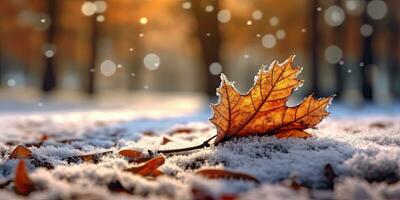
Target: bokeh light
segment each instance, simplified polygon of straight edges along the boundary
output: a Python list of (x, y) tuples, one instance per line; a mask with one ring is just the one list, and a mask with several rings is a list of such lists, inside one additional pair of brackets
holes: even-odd
[(222, 71), (222, 66), (221, 64), (217, 62), (214, 62), (210, 64), (209, 69), (210, 73), (213, 75), (219, 75)]
[(327, 62), (331, 64), (335, 64), (339, 62), (343, 57), (343, 54), (342, 49), (335, 45), (329, 45), (325, 50), (325, 58)]
[(345, 14), (342, 8), (338, 6), (331, 6), (327, 9), (326, 10), (324, 16), (325, 22), (330, 26), (335, 27), (340, 25), (344, 22), (345, 18)]
[(231, 17), (231, 12), (229, 10), (225, 9), (224, 10), (220, 10), (217, 15), (217, 17), (218, 21), (222, 23), (226, 23), (230, 21)]
[(144, 58), (143, 62), (145, 66), (148, 70), (155, 70), (159, 68), (160, 66), (160, 58), (157, 54), (153, 53), (148, 53), (150, 54), (147, 54)]
[(113, 61), (109, 60), (106, 60), (102, 62), (100, 66), (100, 71), (104, 76), (109, 77), (113, 75), (116, 71), (116, 65)]

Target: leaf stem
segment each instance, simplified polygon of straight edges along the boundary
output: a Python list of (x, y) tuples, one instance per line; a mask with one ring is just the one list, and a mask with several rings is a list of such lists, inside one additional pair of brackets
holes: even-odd
[(189, 151), (199, 149), (206, 147), (208, 147), (210, 146), (209, 142), (216, 137), (218, 136), (216, 135), (213, 136), (205, 141), (201, 144), (195, 146), (183, 148), (176, 149), (164, 150), (160, 150), (156, 152), (159, 153), (165, 153), (163, 154), (175, 153)]

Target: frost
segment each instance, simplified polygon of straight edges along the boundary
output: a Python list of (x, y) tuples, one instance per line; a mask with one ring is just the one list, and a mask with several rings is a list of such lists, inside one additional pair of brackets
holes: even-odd
[[(291, 139), (281, 140), (271, 137), (250, 137), (237, 139), (204, 149), (168, 157), (165, 164), (160, 168), (166, 175), (153, 181), (123, 171), (132, 165), (116, 153), (123, 149), (134, 149), (145, 153), (149, 150), (180, 148), (200, 144), (206, 139), (216, 134), (214, 127), (205, 120), (210, 114), (169, 118), (148, 116), (144, 118), (135, 116), (102, 114), (98, 112), (90, 114), (59, 113), (50, 115), (2, 116), (0, 122), (3, 131), (0, 137), (0, 150), (4, 156), (0, 156), (0, 180), (12, 178), (17, 161), (8, 159), (8, 155), (16, 145), (8, 146), (7, 142), (27, 143), (37, 141), (43, 133), (51, 137), (40, 147), (30, 147), (33, 153), (44, 158), (56, 168), (49, 170), (35, 167), (32, 163), (28, 163), (31, 179), (42, 189), (30, 194), (29, 199), (70, 199), (74, 197), (92, 197), (98, 199), (131, 199), (131, 194), (113, 193), (107, 188), (110, 183), (119, 181), (124, 188), (131, 192), (139, 199), (192, 199), (192, 188), (199, 188), (216, 198), (224, 194), (239, 195), (241, 199), (306, 199), (324, 196), (339, 199), (379, 199), (390, 198), (395, 199), (400, 197), (400, 183), (389, 185), (385, 183), (395, 180), (400, 176), (400, 134), (400, 117), (352, 117), (352, 120), (334, 117), (346, 115), (345, 108), (335, 105), (331, 108), (334, 116), (320, 124), (316, 130), (309, 130), (315, 137), (308, 139)], [(263, 183), (258, 186), (251, 182), (227, 180), (209, 180), (193, 175), (196, 170), (210, 167), (223, 168), (249, 174), (258, 178)], [(110, 151), (116, 152), (101, 158), (99, 164), (68, 164), (63, 158), (70, 156)], [(324, 167), (327, 163), (331, 164), (338, 177), (335, 184), (335, 191), (325, 192), (328, 184), (324, 174)], [(296, 191), (282, 184), (282, 181), (295, 175), (300, 184), (313, 190), (301, 189)], [(21, 198), (10, 191), (2, 189), (0, 194), (2, 198), (15, 199)], [(173, 141), (165, 145), (161, 145), (162, 137), (167, 135)], [(169, 134), (178, 129), (188, 129), (191, 133)], [(155, 136), (143, 136), (142, 131), (153, 131)], [(69, 139), (80, 139), (64, 144), (56, 141)], [(371, 109), (365, 113), (375, 111)]]

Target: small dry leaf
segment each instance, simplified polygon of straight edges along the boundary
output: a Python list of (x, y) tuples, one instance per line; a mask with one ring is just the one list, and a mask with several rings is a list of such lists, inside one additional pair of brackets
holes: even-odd
[(329, 189), (333, 189), (334, 185), (334, 180), (336, 177), (337, 176), (335, 172), (334, 171), (333, 167), (329, 163), (325, 165), (324, 170), (324, 175), (327, 181)]
[(11, 159), (24, 159), (29, 157), (32, 156), (32, 152), (29, 149), (22, 145), (18, 145), (12, 152), (9, 157)]
[(151, 156), (147, 156), (141, 152), (133, 150), (121, 150), (120, 152), (119, 150), (119, 155), (120, 155), (129, 159), (129, 161), (139, 163), (145, 162), (151, 159), (152, 158)]
[(217, 137), (214, 143), (217, 144), (235, 137), (240, 137), (254, 135), (274, 135), (279, 138), (297, 137), (304, 138), (312, 136), (302, 130), (309, 128), (313, 128), (325, 117), (329, 115), (326, 109), (333, 97), (318, 99), (314, 99), (311, 94), (301, 103), (294, 107), (287, 107), (286, 102), (294, 90), (302, 85), (302, 81), (296, 78), (301, 69), (298, 67), (292, 67), (294, 56), (292, 56), (282, 64), (275, 62), (270, 66), (269, 70), (261, 69), (256, 77), (255, 84), (248, 93), (243, 95), (238, 92), (233, 85), (224, 75), (220, 75), (222, 80), (221, 85), (218, 89), (219, 103), (211, 105), (215, 115), (209, 120), (217, 127)]
[(231, 179), (240, 180), (253, 181), (257, 183), (260, 183), (260, 181), (256, 178), (250, 175), (243, 173), (230, 171), (222, 169), (204, 169), (196, 172), (196, 175), (198, 175), (211, 179)]
[(215, 198), (208, 192), (203, 189), (197, 188), (198, 187), (193, 187), (191, 188), (192, 198), (194, 200), (214, 200)]
[(162, 156), (158, 156), (141, 165), (136, 167), (132, 167), (125, 170), (145, 177), (147, 176), (154, 177), (161, 175), (163, 173), (157, 169), (165, 163), (165, 158)]
[(144, 131), (142, 134), (145, 136), (154, 136), (157, 134), (153, 131)]
[(392, 124), (390, 123), (378, 122), (374, 122), (369, 125), (370, 128), (383, 129), (391, 126)]
[(232, 194), (222, 194), (219, 199), (222, 200), (234, 200), (239, 199), (238, 195)]
[(20, 160), (17, 165), (15, 172), (15, 179), (14, 177), (15, 188), (17, 193), (23, 195), (27, 195), (31, 192), (34, 191), (34, 185), (30, 178), (29, 178), (26, 167), (25, 166), (25, 162), (24, 160)]
[(182, 134), (188, 134), (193, 132), (194, 130), (191, 128), (179, 128), (172, 130), (169, 134), (169, 135)]
[(161, 143), (161, 145), (164, 145), (171, 142), (172, 140), (166, 137), (163, 137), (163, 139)]

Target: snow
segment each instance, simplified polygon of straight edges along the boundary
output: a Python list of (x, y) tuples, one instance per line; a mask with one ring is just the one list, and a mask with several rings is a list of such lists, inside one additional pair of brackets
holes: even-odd
[[(214, 127), (206, 120), (211, 114), (207, 108), (193, 106), (189, 109), (166, 109), (169, 103), (183, 100), (164, 98), (168, 103), (160, 103), (160, 108), (143, 106), (153, 101), (149, 98), (140, 106), (126, 108), (96, 107), (82, 110), (68, 111), (62, 109), (45, 112), (31, 111), (20, 111), (13, 113), (8, 110), (0, 115), (0, 126), (2, 130), (0, 137), (0, 182), (12, 178), (17, 161), (8, 159), (8, 155), (18, 143), (36, 142), (44, 134), (51, 137), (40, 147), (29, 147), (32, 152), (52, 164), (55, 168), (51, 170), (35, 167), (32, 163), (27, 162), (31, 178), (40, 189), (30, 194), (29, 199), (69, 199), (74, 198), (111, 199), (131, 199), (131, 194), (113, 193), (107, 188), (110, 183), (118, 181), (124, 188), (132, 193), (139, 199), (193, 199), (192, 189), (196, 189), (209, 196), (216, 198), (226, 195), (236, 195), (243, 199), (306, 199), (312, 198), (367, 199), (400, 198), (400, 183), (388, 184), (400, 177), (400, 121), (399, 108), (390, 109), (375, 107), (354, 111), (343, 106), (333, 104), (329, 109), (334, 115), (321, 123), (316, 130), (309, 130), (315, 137), (308, 139), (291, 139), (279, 140), (273, 137), (252, 137), (236, 139), (220, 145), (189, 152), (167, 156), (166, 163), (159, 169), (166, 174), (152, 181), (123, 171), (133, 165), (116, 153), (123, 149), (134, 149), (144, 152), (185, 147), (200, 144), (206, 139), (216, 134)], [(195, 171), (204, 168), (223, 168), (252, 175), (262, 182), (259, 186), (252, 182), (228, 180), (210, 180), (193, 175)], [(101, 158), (100, 163), (68, 163), (63, 157), (110, 151), (115, 152)], [(329, 190), (328, 183), (324, 175), (324, 166), (329, 163), (337, 176), (334, 191)], [(11, 185), (0, 191), (0, 197), (10, 199), (24, 199), (13, 193)], [(302, 188), (294, 190), (285, 183), (292, 178), (296, 179)], [(174, 130), (183, 128), (192, 129), (192, 133), (168, 134)], [(55, 142), (65, 139), (80, 139), (66, 144)], [(160, 145), (164, 136), (173, 141), (165, 145)], [(154, 136), (146, 136), (142, 132), (155, 132)], [(183, 102), (191, 102), (187, 99)]]

